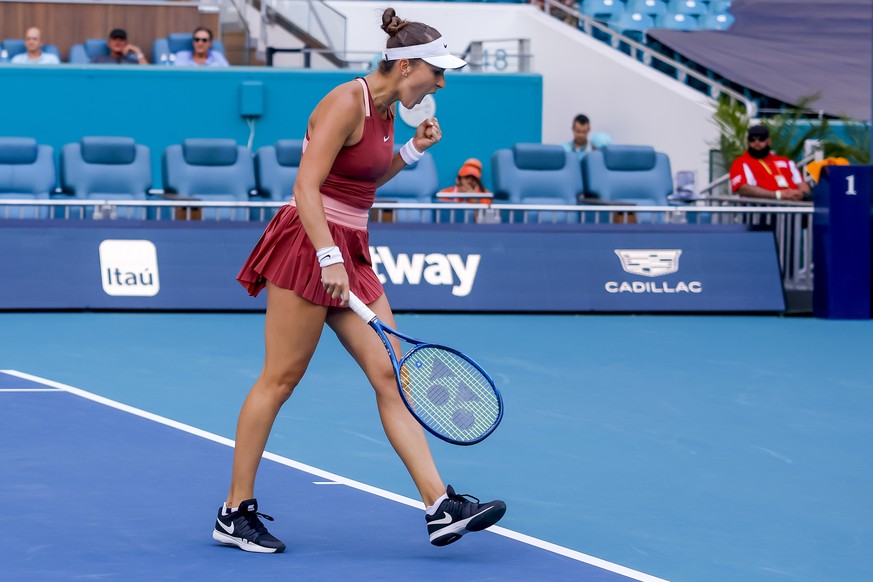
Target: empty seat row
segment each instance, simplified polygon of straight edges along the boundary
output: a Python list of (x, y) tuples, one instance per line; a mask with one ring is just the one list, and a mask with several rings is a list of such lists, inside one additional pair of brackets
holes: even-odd
[(659, 0), (630, 0), (626, 3), (615, 0), (584, 0), (580, 5), (580, 11), (607, 24), (614, 30), (638, 40), (645, 31), (653, 29), (683, 30), (687, 31), (704, 30), (727, 30), (734, 22), (734, 18), (723, 3), (712, 2), (709, 6), (697, 0), (684, 0), (667, 4)]
[[(59, 156), (58, 173), (55, 169), (53, 149), (30, 138), (0, 137), (0, 199), (65, 199), (129, 201), (145, 200), (154, 197), (150, 149), (128, 137), (94, 137), (83, 137), (79, 142), (64, 145)], [(162, 173), (164, 192), (178, 198), (194, 198), (215, 201), (247, 201), (251, 195), (257, 195), (253, 158), (248, 149), (229, 139), (187, 139), (182, 144), (170, 145), (164, 150), (162, 158)], [(0, 217), (48, 217), (48, 207), (6, 207), (1, 208)], [(244, 219), (244, 209), (204, 209), (204, 215)], [(143, 208), (132, 207), (118, 211), (120, 216), (132, 218), (146, 218)]]
[(579, 11), (583, 14), (598, 19), (606, 19), (611, 16), (627, 12), (631, 13), (635, 12), (655, 16), (666, 14), (679, 14), (697, 16), (728, 13), (731, 5), (731, 1), (719, 0), (624, 0), (580, 0), (579, 5)]
[[(673, 188), (668, 156), (647, 146), (608, 146), (590, 153), (583, 159), (581, 169), (576, 155), (556, 145), (518, 144), (496, 151), (492, 157), (495, 200), (519, 204), (577, 204), (580, 195), (611, 202), (664, 205)], [(64, 145), (59, 155), (59, 179), (57, 179), (52, 148), (29, 138), (0, 138), (0, 199), (136, 200), (154, 199), (150, 149), (128, 137), (89, 137)], [(194, 139), (166, 147), (162, 154), (163, 198), (204, 200), (222, 202), (249, 201), (254, 197), (276, 201), (290, 200), (302, 154), (302, 140), (279, 140), (275, 144), (261, 147), (252, 155), (248, 148), (228, 139)], [(377, 200), (431, 203), (440, 186), (434, 158), (428, 152), (376, 191)], [(47, 217), (48, 207), (0, 207), (0, 217)], [(203, 218), (247, 219), (247, 208), (203, 208)], [(428, 221), (427, 214), (411, 210), (398, 210), (395, 221)], [(131, 206), (117, 210), (119, 216), (131, 218), (154, 218), (141, 207)]]
[[(540, 144), (517, 144), (510, 148), (498, 150), (492, 155), (492, 171), (494, 175), (494, 198), (516, 204), (559, 205), (598, 202), (641, 205), (666, 205), (668, 196), (673, 192), (672, 173), (668, 156), (647, 146), (610, 145), (588, 153), (581, 162), (581, 170), (575, 153), (565, 151), (561, 146)], [(542, 222), (572, 222), (578, 219), (577, 213), (544, 212), (531, 220)]]

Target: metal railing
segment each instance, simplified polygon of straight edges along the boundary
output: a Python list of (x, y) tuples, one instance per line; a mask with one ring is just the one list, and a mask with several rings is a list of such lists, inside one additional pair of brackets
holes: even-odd
[[(693, 200), (683, 205), (661, 206), (641, 206), (601, 203), (572, 205), (488, 204), (458, 202), (418, 203), (376, 202), (370, 213), (371, 222), (393, 222), (443, 224), (600, 224), (631, 228), (648, 224), (735, 225), (773, 231), (785, 290), (807, 291), (813, 289), (812, 234), (813, 204), (766, 201), (733, 197), (712, 197)], [(0, 219), (40, 219), (48, 221), (81, 220), (121, 220), (266, 222), (285, 202), (256, 201), (240, 202), (216, 202), (201, 200), (62, 200), (0, 199)]]
[(307, 44), (312, 44), (339, 54), (344, 53), (346, 49), (347, 35), (347, 19), (343, 14), (319, 0), (261, 0), (263, 26), (268, 22), (281, 21), (289, 30), (306, 39)]

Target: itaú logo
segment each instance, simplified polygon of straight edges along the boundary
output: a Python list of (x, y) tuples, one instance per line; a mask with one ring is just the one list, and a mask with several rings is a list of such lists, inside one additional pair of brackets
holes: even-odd
[(160, 287), (156, 246), (149, 240), (119, 240), (109, 239), (101, 242), (99, 246), (100, 269), (103, 289), (106, 294), (112, 296), (143, 296), (148, 297), (158, 295)]
[[(679, 258), (683, 252), (679, 249), (615, 249), (614, 251), (619, 258), (624, 271), (632, 275), (654, 278), (669, 274), (679, 272)], [(610, 281), (605, 284), (606, 292), (614, 293), (702, 293), (702, 285), (700, 281), (680, 282), (673, 284), (663, 281)]]

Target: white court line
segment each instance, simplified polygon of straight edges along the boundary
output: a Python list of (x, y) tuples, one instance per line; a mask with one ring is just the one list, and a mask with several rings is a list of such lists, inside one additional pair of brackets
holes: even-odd
[(36, 388), (7, 388), (9, 389), (0, 388), (0, 393), (11, 392), (49, 392), (62, 393), (65, 391), (55, 388), (46, 388), (42, 389)]
[[(47, 385), (93, 401), (179, 430), (230, 447), (234, 447), (234, 441), (216, 434), (109, 399), (74, 387), (14, 370), (0, 370), (0, 372)], [(663, 579), (647, 574), (545, 541), (498, 526), (491, 526), (487, 531), (618, 574), (643, 582), (668, 582)], [(270, 452), (265, 452), (262, 457), (327, 480), (331, 484), (342, 484), (390, 500), (423, 510), (424, 506), (422, 502), (331, 473)]]

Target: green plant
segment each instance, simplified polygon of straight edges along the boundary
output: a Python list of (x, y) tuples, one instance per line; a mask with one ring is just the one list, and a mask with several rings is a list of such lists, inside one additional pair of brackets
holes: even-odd
[(729, 168), (734, 160), (746, 150), (746, 136), (749, 126), (749, 122), (744, 105), (732, 99), (727, 94), (722, 94), (718, 101), (718, 106), (713, 116), (713, 120), (719, 131), (719, 138), (715, 141), (709, 143), (710, 147), (720, 152), (723, 168)]
[(848, 159), (851, 165), (865, 165), (871, 163), (871, 131), (870, 124), (845, 119), (843, 127), (847, 139), (844, 140), (836, 135), (826, 140), (824, 146), (824, 157), (842, 157)]
[[(813, 104), (819, 97), (818, 93), (798, 99), (796, 107), (788, 108), (776, 115), (759, 121), (770, 131), (772, 148), (776, 153), (794, 160), (800, 160), (803, 156), (804, 141), (809, 140), (820, 140), (823, 144), (825, 157), (845, 157), (852, 164), (871, 164), (871, 131), (870, 124), (841, 118), (842, 133), (825, 117), (808, 118)], [(743, 105), (723, 94), (719, 99), (717, 108), (713, 116), (713, 121), (719, 130), (719, 138), (709, 143), (710, 147), (719, 151), (724, 168), (730, 168), (732, 162), (746, 150), (746, 138), (751, 122)]]

